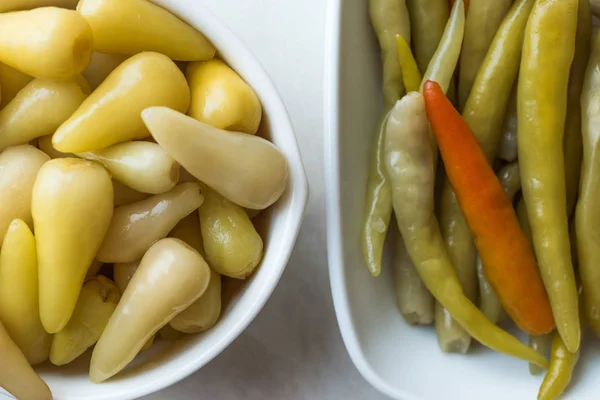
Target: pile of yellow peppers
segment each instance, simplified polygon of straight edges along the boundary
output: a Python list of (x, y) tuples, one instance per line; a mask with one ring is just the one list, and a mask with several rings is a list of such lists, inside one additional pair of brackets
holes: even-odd
[[(366, 191), (365, 215), (361, 233), (362, 250), (367, 268), (374, 277), (380, 275), (384, 243), (393, 215), (402, 235), (395, 233), (393, 261), (398, 308), (409, 325), (435, 325), (439, 346), (445, 352), (467, 353), (473, 338), (494, 349), (529, 361), (532, 374), (548, 369), (538, 399), (557, 399), (567, 387), (579, 356), (582, 329), (587, 324), (600, 336), (600, 243), (597, 232), (600, 216), (595, 202), (600, 194), (599, 132), (600, 110), (600, 34), (592, 41), (592, 12), (600, 13), (600, 0), (370, 0), (370, 17), (380, 45), (383, 70), (383, 116), (375, 135)], [(521, 226), (533, 247), (557, 329), (551, 334), (530, 337), (529, 349), (515, 342), (495, 325), (507, 317), (502, 304), (488, 280), (472, 236), (442, 162), (437, 161), (437, 144), (426, 119), (422, 93), (425, 81), (436, 81), (452, 102), (476, 138), (506, 193), (513, 202)], [(541, 360), (530, 353), (536, 351)]]
[(48, 360), (58, 366), (69, 363), (94, 346), (89, 377), (94, 382), (106, 381), (127, 366), (139, 352), (151, 346), (157, 333), (168, 341), (212, 328), (221, 316), (221, 278), (246, 279), (260, 265), (264, 244), (251, 219), (276, 202), (285, 190), (288, 178), (288, 164), (281, 151), (259, 135), (263, 107), (255, 91), (224, 62), (215, 58), (216, 48), (199, 32), (148, 0), (3, 0), (0, 5), (0, 189), (4, 199), (0, 207), (0, 385), (19, 399), (52, 399), (49, 389), (30, 367)]

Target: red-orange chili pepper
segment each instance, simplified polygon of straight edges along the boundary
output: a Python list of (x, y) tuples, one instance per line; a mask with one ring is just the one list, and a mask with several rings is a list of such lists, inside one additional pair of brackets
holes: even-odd
[(543, 334), (551, 331), (555, 325), (547, 294), (542, 281), (533, 251), (519, 224), (511, 202), (490, 166), (482, 149), (469, 127), (447, 98), (437, 82), (427, 81), (424, 87), (427, 115), (439, 146), (449, 180), (453, 187), (462, 212), (473, 234), (476, 246), (484, 265), (485, 273), (507, 312), (521, 329), (530, 334)]

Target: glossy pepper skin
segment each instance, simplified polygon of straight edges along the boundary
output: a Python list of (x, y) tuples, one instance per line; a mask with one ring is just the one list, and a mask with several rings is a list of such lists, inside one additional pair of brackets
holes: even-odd
[[(483, 344), (496, 350), (523, 359), (533, 361), (543, 366), (547, 363), (544, 358), (489, 321), (464, 295), (453, 268), (441, 236), (434, 212), (434, 186), (435, 182), (433, 156), (429, 135), (429, 129), (423, 96), (418, 93), (410, 93), (397, 103), (391, 113), (386, 132), (385, 154), (386, 166), (393, 186), (394, 209), (397, 225), (406, 243), (408, 251), (424, 283), (437, 300), (444, 305), (455, 319), (460, 322), (467, 332)], [(413, 122), (409, 125), (403, 124), (408, 118)]]
[(600, 337), (600, 246), (598, 242), (597, 222), (599, 215), (597, 201), (600, 195), (600, 141), (598, 120), (600, 116), (600, 35), (595, 36), (592, 52), (586, 72), (581, 100), (582, 108), (583, 148), (583, 163), (581, 173), (581, 186), (575, 214), (575, 224), (580, 277), (584, 291), (583, 295), (585, 314), (590, 325), (596, 335)]
[(579, 350), (574, 353), (569, 352), (559, 334), (556, 331), (552, 336), (552, 340), (551, 355), (549, 367), (538, 393), (538, 400), (555, 400), (559, 399), (571, 380), (573, 371), (579, 359)]
[(497, 32), (512, 4), (512, 0), (480, 0), (473, 1), (470, 5), (465, 24), (465, 32), (460, 59), (458, 94), (458, 102), (460, 111), (464, 107), (480, 67)]
[(429, 63), (439, 44), (449, 17), (449, 8), (446, 0), (407, 0), (407, 4), (410, 16), (410, 20), (413, 50), (420, 72), (426, 71)]
[(574, 55), (579, 0), (537, 0), (529, 18), (524, 39), (518, 90), (518, 138), (523, 194), (532, 231), (535, 251), (543, 280), (549, 296), (558, 330), (568, 349), (573, 352), (578, 351), (580, 340), (580, 331), (578, 311), (578, 297), (571, 257), (567, 215), (563, 139), (567, 106), (567, 95), (569, 72)]
[[(397, 233), (395, 242), (393, 262), (397, 304), (402, 315), (409, 324), (417, 324), (422, 325), (431, 324), (434, 319), (434, 299), (421, 280), (409, 255), (401, 235)], [(419, 90), (421, 80), (421, 76), (415, 59), (410, 48), (402, 36), (396, 37), (399, 60), (402, 70), (402, 76), (404, 84), (408, 92)], [(405, 122), (410, 124), (410, 120)]]
[(36, 400), (52, 400), (52, 395), (48, 387), (45, 383), (34, 371), (23, 354), (9, 336), (1, 321), (0, 323), (0, 386), (19, 399)]
[(153, 52), (143, 52), (130, 57), (111, 72), (103, 82), (56, 131), (51, 139), (54, 148), (62, 152), (82, 152), (98, 150), (119, 143), (146, 137), (150, 135), (143, 122), (140, 114), (145, 108), (153, 106), (165, 106), (183, 112), (188, 109), (190, 102), (190, 91), (185, 77), (176, 64), (165, 55)]
[(21, 219), (31, 227), (33, 226), (31, 211), (31, 207), (32, 191), (38, 172), (47, 161), (49, 161), (49, 157), (41, 151), (30, 145), (22, 145), (20, 146), (14, 146), (0, 153), (0, 193), (3, 193), (4, 199), (0, 204), (0, 240), (3, 240), (11, 221), (15, 219)]
[(47, 332), (56, 333), (63, 329), (71, 317), (88, 269), (96, 254), (108, 229), (113, 213), (113, 199), (112, 184), (108, 172), (100, 165), (89, 161), (71, 158), (61, 158), (46, 162), (39, 171), (32, 192), (32, 212), (38, 264), (40, 314), (42, 323)]
[(255, 91), (237, 73), (221, 60), (214, 59), (209, 61), (189, 63), (186, 69), (186, 76), (191, 90), (191, 102), (187, 114), (193, 118), (220, 129), (242, 132), (255, 135), (259, 127), (262, 116), (262, 105)]
[(540, 334), (550, 332), (555, 326), (547, 294), (544, 287), (532, 249), (518, 222), (512, 203), (499, 182), (472, 132), (447, 98), (437, 83), (429, 81), (425, 86), (425, 97), (428, 117), (437, 140), (447, 173), (466, 221), (473, 234), (476, 246), (482, 259), (486, 274), (500, 298), (506, 311), (520, 328), (529, 333)]
[(55, 7), (42, 7), (30, 10), (5, 13), (0, 13), (0, 61), (26, 74), (37, 78), (56, 79), (67, 79), (82, 72), (88, 63), (92, 54), (93, 36), (91, 28), (85, 19), (77, 11), (63, 9)]
[(52, 135), (60, 125), (70, 117), (90, 93), (90, 88), (84, 77), (78, 76), (64, 80), (57, 80), (35, 79), (31, 81), (17, 93), (15, 97), (0, 112), (0, 149), (3, 150), (11, 146), (27, 144), (32, 140), (43, 136)]
[(199, 32), (166, 10), (147, 0), (80, 0), (77, 6), (77, 11), (88, 21), (94, 36), (94, 50), (111, 54), (131, 55), (146, 51), (155, 51), (165, 55), (174, 60), (185, 61), (195, 61), (211, 59), (215, 54), (215, 47)]
[[(503, 120), (510, 94), (510, 89), (517, 76), (521, 51), (520, 45), (525, 30), (525, 26), (534, 0), (520, 0), (515, 3), (501, 25), (483, 62), (467, 101), (463, 117), (485, 152), (489, 162), (493, 160), (497, 151)], [(472, 301), (476, 301), (478, 288), (477, 269), (477, 253), (470, 229), (465, 220), (449, 180), (445, 178), (442, 188), (439, 215), (440, 229), (465, 294)], [(438, 305), (436, 309), (436, 328), (440, 345), (450, 351), (465, 353), (470, 345), (470, 339)]]
[(383, 139), (387, 111), (403, 94), (405, 90), (403, 84), (399, 60), (396, 48), (396, 36), (400, 35), (410, 45), (410, 22), (405, 0), (392, 1), (384, 0), (370, 0), (369, 9), (372, 25), (380, 44), (383, 67), (383, 93), (384, 115), (381, 119), (375, 135), (369, 163), (369, 172), (367, 180), (364, 218), (361, 233), (361, 243), (363, 256), (369, 272), (374, 276), (379, 276), (381, 269), (381, 263), (383, 248), (391, 217), (392, 209), (392, 201), (391, 190), (383, 162)]
[(444, 33), (434, 54), (426, 70), (423, 74), (421, 85), (421, 91), (426, 80), (430, 80), (438, 82), (444, 91), (448, 91), (460, 54), (464, 35), (465, 19), (465, 9), (463, 0), (458, 0), (454, 4), (448, 21), (444, 30)]
[(95, 383), (103, 382), (118, 373), (130, 363), (153, 335), (172, 320), (175, 316), (188, 307), (204, 294), (210, 280), (210, 269), (200, 254), (188, 245), (178, 239), (166, 238), (158, 241), (152, 245), (144, 255), (139, 266), (127, 286), (117, 306), (93, 351), (90, 367), (90, 380)]
[(0, 250), (0, 317), (11, 337), (26, 357), (31, 365), (40, 364), (48, 359), (52, 337), (45, 331), (40, 319), (39, 306), (37, 261), (34, 236), (26, 223), (18, 219), (14, 219), (9, 226)]
[[(552, 334), (551, 343), (551, 357), (549, 366), (538, 393), (538, 400), (558, 400), (561, 396), (569, 384), (571, 380), (573, 372), (580, 357), (580, 350), (573, 353), (568, 350), (565, 344), (557, 331)], [(580, 320), (582, 331), (585, 327), (586, 318), (580, 306)], [(581, 296), (582, 288), (580, 287), (579, 292)]]
[(369, 0), (369, 13), (372, 25), (378, 40), (381, 50), (381, 57), (383, 65), (383, 89), (384, 109), (389, 109), (401, 96), (404, 92), (400, 67), (396, 47), (396, 36), (400, 35), (405, 39), (407, 43), (411, 44), (411, 36), (409, 15), (405, 0)]

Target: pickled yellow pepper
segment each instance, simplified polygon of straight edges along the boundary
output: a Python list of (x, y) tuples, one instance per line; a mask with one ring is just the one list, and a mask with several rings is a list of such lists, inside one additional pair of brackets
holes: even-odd
[(387, 111), (404, 93), (404, 89), (396, 46), (396, 35), (402, 36), (406, 42), (410, 44), (410, 22), (405, 0), (392, 1), (384, 0), (370, 0), (369, 4), (370, 18), (381, 48), (381, 56), (383, 64), (383, 92), (384, 112), (377, 130), (370, 157), (366, 194), (364, 219), (361, 234), (362, 253), (370, 273), (374, 276), (380, 275), (383, 247), (391, 218), (392, 208), (391, 190), (383, 164), (383, 135)]
[(571, 257), (566, 201), (565, 174), (563, 147), (563, 139), (567, 105), (567, 91), (570, 67), (574, 56), (578, 6), (579, 0), (537, 0), (529, 18), (524, 39), (518, 90), (518, 138), (523, 194), (533, 235), (533, 241), (542, 277), (549, 296), (558, 331), (570, 352), (578, 351), (580, 341), (580, 331), (578, 311), (578, 297)]

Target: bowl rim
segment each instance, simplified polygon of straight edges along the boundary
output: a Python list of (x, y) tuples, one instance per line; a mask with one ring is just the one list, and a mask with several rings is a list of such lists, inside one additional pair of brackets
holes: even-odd
[(326, 26), (324, 74), (324, 136), (326, 219), (328, 258), (330, 283), (335, 312), (342, 339), (352, 361), (362, 376), (369, 384), (382, 393), (392, 398), (406, 400), (419, 400), (413, 395), (404, 391), (399, 391), (387, 383), (373, 368), (367, 359), (360, 344), (349, 306), (349, 295), (346, 284), (345, 259), (343, 248), (342, 218), (341, 213), (340, 158), (339, 145), (340, 141), (339, 122), (340, 112), (339, 108), (340, 100), (340, 63), (342, 15), (342, 0), (329, 0), (326, 19)]
[[(248, 327), (265, 305), (278, 283), (288, 263), (303, 221), (309, 194), (309, 186), (296, 136), (288, 113), (281, 97), (269, 75), (254, 54), (232, 30), (206, 6), (197, 1), (181, 0), (149, 0), (165, 9), (193, 27), (202, 27), (201, 31), (214, 45), (221, 56), (241, 75), (254, 87), (262, 93), (261, 99), (264, 110), (268, 110), (271, 132), (276, 129), (280, 134), (272, 134), (273, 143), (280, 137), (286, 142), (284, 148), (280, 148), (288, 160), (289, 178), (287, 188), (283, 195), (289, 197), (286, 209), (286, 224), (283, 233), (276, 241), (279, 245), (274, 271), (261, 282), (261, 287), (256, 297), (252, 299), (242, 316), (233, 327), (201, 356), (188, 358), (166, 374), (162, 374), (159, 379), (149, 379), (142, 384), (132, 387), (127, 384), (129, 378), (115, 383), (114, 393), (88, 397), (94, 400), (132, 400), (162, 390), (186, 378), (208, 363), (227, 348)], [(7, 396), (1, 389), (0, 395)]]

